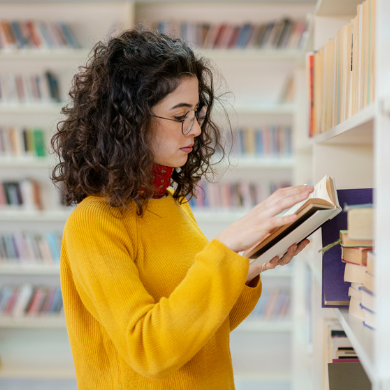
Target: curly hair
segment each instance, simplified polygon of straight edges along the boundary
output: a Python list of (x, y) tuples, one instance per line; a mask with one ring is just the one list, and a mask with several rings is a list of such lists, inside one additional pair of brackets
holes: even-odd
[(152, 171), (154, 157), (150, 146), (152, 107), (176, 89), (182, 79), (186, 77), (197, 77), (199, 84), (199, 103), (208, 107), (201, 135), (195, 138), (195, 144), (185, 165), (174, 169), (171, 183), (174, 187), (174, 197), (182, 202), (185, 198), (194, 196), (196, 185), (204, 174), (215, 173), (211, 159), (216, 150), (225, 156), (219, 128), (210, 118), (215, 102), (213, 74), (206, 58), (195, 55), (192, 49), (183, 40), (135, 27), (109, 39), (107, 43), (99, 42), (95, 45), (85, 66), (79, 67), (79, 72), (74, 77), (70, 91), (71, 103), (62, 108), (61, 112), (66, 118), (57, 124), (57, 131), (51, 139), (51, 146), (60, 159), (52, 172), (51, 179), (55, 185), (61, 184), (65, 187), (64, 196), (66, 205), (77, 204), (90, 195), (107, 197), (111, 207), (127, 208), (135, 201), (138, 215), (142, 215), (149, 199), (153, 196)]

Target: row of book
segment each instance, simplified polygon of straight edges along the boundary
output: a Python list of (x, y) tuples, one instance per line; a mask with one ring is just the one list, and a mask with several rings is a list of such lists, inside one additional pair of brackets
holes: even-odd
[(288, 182), (276, 182), (266, 181), (253, 183), (249, 182), (240, 182), (230, 183), (226, 182), (218, 183), (210, 183), (206, 181), (201, 181), (199, 184), (200, 188), (197, 189), (197, 198), (193, 197), (189, 202), (191, 207), (195, 209), (233, 210), (241, 208), (245, 209), (249, 209), (255, 206), (259, 203), (263, 201), (275, 191), (279, 188), (289, 186), (292, 184)]
[(0, 316), (9, 317), (30, 317), (59, 315), (63, 313), (63, 304), (61, 290), (59, 287), (54, 287), (34, 286), (30, 284), (24, 284), (20, 286), (2, 286), (0, 289)]
[(290, 126), (269, 125), (257, 128), (240, 128), (230, 133), (226, 133), (225, 137), (228, 145), (232, 147), (232, 153), (236, 156), (242, 156), (247, 155), (256, 156), (260, 158), (290, 158), (292, 155), (292, 131)]
[(0, 49), (8, 50), (23, 49), (57, 49), (72, 48), (70, 49), (81, 48), (75, 37), (69, 24), (64, 22), (29, 21), (7, 20), (0, 20)]
[(27, 178), (20, 181), (6, 181), (0, 182), (0, 208), (7, 206), (19, 208), (25, 210), (43, 210), (43, 205), (41, 199), (41, 192), (40, 185), (37, 181), (32, 179)]
[(0, 75), (0, 104), (29, 103), (46, 103), (59, 102), (61, 101), (58, 77), (51, 71), (47, 71), (42, 74), (4, 74)]
[(46, 264), (48, 265), (59, 264), (62, 238), (62, 234), (52, 231), (44, 233), (21, 232), (11, 233), (6, 233), (0, 234), (0, 265), (9, 264), (21, 265), (28, 264)]
[(357, 14), (355, 18), (338, 32), (335, 38), (329, 40), (327, 44), (317, 52), (308, 55), (308, 60), (310, 91), (310, 116), (309, 135), (312, 136), (329, 130), (361, 110), (375, 100), (375, 30), (376, 0), (367, 0), (357, 6)]
[(323, 386), (325, 388), (329, 388), (329, 390), (344, 389), (355, 389), (358, 382), (358, 389), (371, 389), (371, 384), (361, 364), (358, 356), (345, 332), (337, 320), (327, 320), (325, 326), (325, 338), (327, 347), (324, 352), (327, 356), (326, 360), (328, 376), (327, 377), (328, 383)]
[(178, 36), (200, 48), (213, 49), (255, 48), (264, 49), (300, 49), (304, 33), (306, 29), (306, 23), (303, 21), (294, 21), (287, 18), (280, 20), (276, 20), (261, 24), (249, 23), (244, 23), (240, 25), (229, 23), (219, 23), (215, 24), (169, 20), (163, 20), (151, 24), (152, 28), (166, 34)]
[(38, 128), (33, 128), (5, 127), (0, 126), (0, 157), (43, 157), (47, 155), (45, 144), (45, 130)]
[(290, 317), (290, 305), (291, 297), (289, 292), (277, 288), (275, 288), (268, 291), (266, 290), (263, 291), (261, 297), (253, 310), (248, 317), (248, 321), (257, 320), (275, 320), (282, 319), (284, 320)]

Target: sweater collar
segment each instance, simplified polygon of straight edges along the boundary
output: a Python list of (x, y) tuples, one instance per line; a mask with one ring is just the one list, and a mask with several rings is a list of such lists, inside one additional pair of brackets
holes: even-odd
[(157, 199), (161, 198), (166, 195), (166, 191), (170, 184), (171, 178), (174, 168), (153, 163), (153, 170), (152, 179), (154, 186), (155, 191), (152, 197), (153, 199)]

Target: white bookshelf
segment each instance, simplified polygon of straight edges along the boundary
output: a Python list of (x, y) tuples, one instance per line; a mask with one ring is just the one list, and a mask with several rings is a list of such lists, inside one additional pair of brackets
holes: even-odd
[(242, 49), (195, 49), (200, 53), (214, 60), (227, 60), (234, 61), (243, 59), (251, 61), (272, 61), (276, 60), (291, 61), (296, 61), (300, 60), (302, 56), (302, 50), (272, 49), (273, 50), (265, 49), (247, 49)]
[[(62, 103), (28, 103), (0, 104), (0, 126), (35, 127), (43, 129), (46, 133), (46, 148), (50, 147), (49, 141), (57, 123), (61, 118), (60, 111), (67, 101), (72, 78), (78, 66), (84, 64), (94, 43), (107, 37), (113, 30), (132, 25), (134, 3), (129, 1), (77, 2), (35, 2), (24, 1), (1, 3), (0, 8), (1, 18), (11, 20), (33, 20), (56, 21), (60, 18), (69, 24), (83, 49), (58, 49), (54, 50), (32, 49), (25, 49), (10, 51), (0, 51), (0, 73), (22, 73), (27, 71), (36, 74), (51, 70), (58, 76)], [(15, 317), (0, 316), (0, 388), (6, 388), (12, 379), (25, 379), (28, 387), (28, 379), (41, 380), (72, 380), (76, 390), (75, 372), (64, 319), (63, 315), (47, 316)], [(2, 233), (24, 230), (40, 233), (50, 230), (61, 232), (72, 209), (61, 206), (57, 190), (52, 184), (49, 178), (50, 170), (54, 167), (55, 161), (50, 154), (45, 158), (0, 157), (0, 180), (19, 180), (25, 177), (32, 177), (41, 183), (41, 197), (46, 208), (42, 211), (11, 207), (0, 207), (0, 228)], [(27, 282), (33, 285), (44, 285), (56, 287), (60, 285), (59, 264), (16, 264), (3, 259), (0, 263), (0, 285), (20, 285)]]
[[(390, 313), (388, 304), (390, 297), (390, 287), (388, 281), (390, 266), (388, 251), (390, 224), (390, 211), (387, 203), (390, 198), (390, 134), (388, 130), (390, 126), (389, 105), (390, 88), (389, 53), (385, 50), (389, 37), (388, 22), (390, 18), (390, 4), (385, 0), (376, 0), (376, 56), (375, 60), (376, 86), (375, 102), (340, 124), (312, 139), (308, 139), (308, 101), (306, 92), (302, 93), (297, 102), (299, 115), (295, 122), (302, 131), (295, 134), (295, 182), (317, 182), (325, 174), (335, 177), (337, 189), (356, 188), (374, 188), (375, 222), (375, 242), (376, 262), (375, 266), (376, 300), (376, 330), (372, 331), (363, 326), (362, 322), (348, 313), (346, 309), (321, 309), (321, 274), (322, 266), (317, 251), (321, 248), (319, 231), (312, 238), (313, 251), (301, 256), (302, 265), (306, 265), (311, 275), (310, 280), (311, 288), (309, 293), (311, 297), (310, 311), (301, 310), (308, 295), (301, 287), (297, 287), (297, 294), (300, 298), (295, 302), (301, 307), (294, 312), (297, 326), (295, 333), (296, 344), (294, 349), (295, 359), (306, 363), (301, 366), (295, 365), (295, 374), (302, 377), (294, 379), (294, 390), (327, 390), (327, 374), (324, 350), (326, 346), (324, 340), (325, 320), (331, 318), (338, 319), (356, 351), (374, 390), (390, 390), (390, 333), (389, 329)], [(362, 2), (358, 0), (337, 1), (333, 0), (318, 0), (310, 30), (312, 46), (310, 50), (320, 48), (356, 15), (356, 6)], [(303, 68), (297, 71), (297, 76), (307, 92), (306, 74)], [(311, 342), (299, 337), (299, 329), (308, 329), (312, 336)], [(297, 279), (303, 281), (303, 266)]]
[(0, 61), (23, 61), (38, 60), (36, 61), (49, 60), (68, 61), (72, 60), (83, 61), (88, 55), (90, 51), (89, 49), (17, 49), (19, 50), (0, 51)]
[(288, 115), (293, 116), (296, 109), (294, 104), (282, 103), (268, 103), (257, 104), (250, 103), (243, 105), (234, 105), (234, 111), (238, 114), (242, 115), (246, 114), (265, 115)]
[(41, 264), (42, 260), (35, 259), (37, 260), (32, 261), (29, 263), (26, 262), (22, 264), (20, 264), (13, 262), (4, 263), (4, 259), (0, 265), (0, 275), (24, 275), (28, 276), (33, 275), (53, 275), (58, 276), (60, 273), (60, 268), (59, 264)]
[(6, 369), (1, 369), (0, 375), (0, 379), (14, 379), (14, 378), (30, 380), (36, 379), (53, 380), (66, 380), (71, 379), (76, 380), (76, 375), (74, 369), (54, 369), (46, 370), (48, 369), (41, 370), (25, 368), (19, 369)]
[(24, 169), (29, 168), (49, 168), (53, 166), (53, 162), (49, 158), (43, 157), (44, 158), (34, 157), (0, 157), (0, 168), (20, 168)]
[(5, 104), (1, 103), (0, 106), (0, 114), (9, 114), (14, 115), (25, 114), (48, 115), (58, 115), (61, 109), (64, 105), (64, 103), (40, 103), (32, 104), (34, 103), (16, 104)]
[(291, 320), (282, 320), (284, 319), (276, 320), (254, 320), (250, 319), (245, 321), (237, 327), (236, 331), (249, 332), (261, 332), (280, 333), (291, 332), (293, 328), (293, 324)]
[(238, 156), (240, 157), (231, 157), (232, 165), (229, 167), (232, 169), (253, 169), (264, 170), (262, 169), (270, 170), (289, 169), (293, 169), (294, 165), (294, 161), (293, 158), (277, 158), (273, 159), (267, 158), (259, 158), (248, 156), (242, 156), (244, 157)]
[[(84, 63), (93, 44), (117, 28), (131, 26), (136, 22), (164, 18), (174, 15), (178, 18), (190, 15), (192, 20), (220, 22), (226, 20), (241, 23), (247, 20), (258, 23), (284, 17), (287, 11), (292, 19), (303, 19), (314, 10), (313, 4), (300, 2), (280, 5), (275, 2), (205, 2), (127, 1), (69, 2), (13, 2), (0, 5), (1, 16), (8, 19), (20, 19), (18, 15), (25, 14), (31, 19), (57, 20), (58, 15), (70, 24), (84, 49), (74, 50), (21, 50), (10, 52), (0, 52), (0, 70), (21, 69), (27, 64), (35, 69), (55, 68), (60, 75), (62, 101), (66, 101), (71, 79), (80, 64)], [(195, 49), (211, 59), (216, 69), (226, 78), (226, 89), (234, 91), (236, 99), (231, 102), (234, 112), (229, 111), (239, 124), (250, 125), (273, 123), (296, 125), (295, 118), (301, 107), (294, 104), (282, 104), (278, 103), (279, 94), (287, 78), (293, 75), (303, 56), (303, 50), (211, 50)], [(241, 348), (240, 342), (232, 341), (232, 358), (239, 360), (245, 355), (254, 362), (244, 371), (236, 369), (236, 381), (263, 384), (269, 382), (285, 384), (284, 389), (289, 389), (294, 376), (291, 370), (291, 348), (286, 349), (292, 342), (294, 325), (291, 320), (283, 321), (256, 321), (243, 323), (236, 331), (245, 337), (255, 334), (266, 340), (249, 351)], [(50, 132), (60, 117), (60, 112), (65, 103), (0, 105), (0, 116), (6, 125), (38, 125)], [(22, 228), (27, 225), (39, 229), (48, 226), (62, 228), (71, 210), (50, 202), (50, 207), (43, 211), (29, 211), (4, 208), (0, 210), (0, 225)], [(39, 334), (36, 343), (45, 343), (45, 332), (52, 331), (63, 336), (67, 333), (63, 318), (1, 318), (0, 320), (0, 333), (15, 339), (16, 346), (21, 347), (20, 335), (34, 337)], [(225, 175), (249, 180), (255, 174), (261, 176), (291, 178), (296, 163), (295, 159), (258, 159), (254, 157), (232, 159), (238, 163)], [(28, 160), (20, 158), (0, 158), (0, 179), (12, 177), (13, 172), (18, 178), (24, 171), (39, 177), (46, 176), (53, 163), (49, 158)], [(58, 265), (29, 265), (1, 264), (0, 269), (0, 284), (11, 277), (22, 282), (37, 277), (51, 279), (59, 277)], [(245, 210), (218, 211), (194, 210), (195, 216), (201, 228), (209, 238), (217, 235), (221, 229), (244, 215)], [(5, 364), (0, 370), (0, 378), (74, 378), (74, 370), (51, 366), (50, 370), (24, 367), (11, 368)], [(295, 274), (291, 268), (285, 269), (279, 267), (262, 275), (264, 286), (272, 286), (281, 282), (291, 284)], [(267, 365), (255, 364), (259, 360), (267, 360), (269, 356), (274, 356), (274, 362), (282, 361), (270, 370)], [(44, 191), (47, 199), (57, 195), (48, 178)], [(0, 341), (0, 357), (6, 361), (9, 348), (3, 354)], [(51, 361), (48, 354), (43, 360)], [(294, 301), (295, 291), (291, 293)]]
[(374, 353), (374, 332), (363, 325), (362, 321), (354, 316), (349, 314), (347, 309), (334, 309), (336, 316), (340, 322), (347, 336), (351, 341), (358, 356), (364, 366), (367, 375), (372, 383), (376, 381), (375, 370), (375, 366), (373, 365)]
[(0, 318), (0, 329), (6, 328), (19, 329), (66, 329), (65, 320), (63, 316), (58, 316), (52, 317), (48, 316), (36, 317), (10, 317), (4, 316)]
[(32, 222), (61, 222), (63, 225), (71, 212), (72, 210), (58, 207), (58, 210), (35, 210), (11, 209), (0, 209), (0, 222), (4, 222), (17, 221), (21, 222), (25, 221)]

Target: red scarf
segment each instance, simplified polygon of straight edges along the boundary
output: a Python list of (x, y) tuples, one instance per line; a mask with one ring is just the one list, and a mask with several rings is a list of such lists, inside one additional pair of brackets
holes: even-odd
[(171, 178), (174, 168), (157, 164), (153, 164), (153, 173), (152, 178), (155, 190), (155, 192), (152, 198), (157, 199), (161, 198), (166, 195), (166, 191), (170, 184)]

